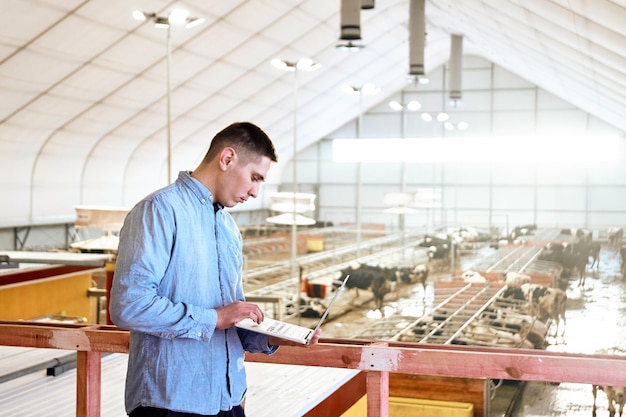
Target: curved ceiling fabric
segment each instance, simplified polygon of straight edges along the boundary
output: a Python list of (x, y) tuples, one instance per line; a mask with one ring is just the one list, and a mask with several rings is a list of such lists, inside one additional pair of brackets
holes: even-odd
[[(361, 10), (362, 49), (353, 53), (334, 48), (339, 38), (340, 1), (215, 1), (110, 0), (104, 1), (4, 0), (0, 30), (0, 188), (4, 202), (0, 225), (5, 226), (73, 220), (75, 204), (128, 206), (151, 190), (166, 184), (166, 32), (131, 17), (135, 8), (165, 16), (175, 7), (184, 7), (207, 21), (193, 29), (171, 27), (172, 171), (193, 168), (206, 151), (210, 138), (229, 122), (251, 119), (274, 137), (282, 163), (292, 157), (294, 78), (268, 64), (273, 57), (292, 61), (309, 56), (324, 66), (317, 72), (298, 74), (298, 150), (318, 141), (356, 117), (359, 108), (340, 91), (341, 84), (376, 83), (384, 93), (363, 100), (363, 112), (407, 86), (409, 0), (378, 1), (373, 9)], [(626, 2), (603, 0), (426, 0), (426, 43), (424, 58), (426, 72), (448, 62), (451, 34), (464, 36), (464, 53), (484, 57), (619, 129), (626, 130)], [(281, 172), (279, 167), (269, 179), (276, 181)]]

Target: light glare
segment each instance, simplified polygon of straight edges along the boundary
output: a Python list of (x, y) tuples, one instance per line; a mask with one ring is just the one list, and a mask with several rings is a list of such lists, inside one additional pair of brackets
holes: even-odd
[(403, 106), (397, 101), (394, 100), (389, 102), (389, 105), (391, 109), (397, 111), (401, 111), (403, 108)]
[(443, 112), (442, 112), (437, 115), (437, 120), (441, 122), (444, 122), (448, 120), (449, 116), (447, 113)]
[[(462, 163), (555, 164), (554, 155), (559, 155), (558, 162), (562, 164), (575, 163), (597, 163), (618, 162), (624, 153), (622, 143), (618, 137), (598, 137), (590, 138), (562, 137), (504, 138), (466, 137), (440, 137), (436, 138), (395, 138), (373, 139), (333, 139), (333, 162), (356, 162), (389, 163), (405, 162), (416, 163), (439, 163), (458, 162)], [(381, 152), (381, 149), (393, 150), (393, 152)]]
[(146, 19), (145, 13), (139, 10), (134, 10), (132, 13), (132, 17), (136, 20), (141, 21), (145, 21)]
[(175, 9), (169, 14), (168, 21), (173, 24), (180, 24), (185, 23), (189, 15), (189, 11), (182, 9)]

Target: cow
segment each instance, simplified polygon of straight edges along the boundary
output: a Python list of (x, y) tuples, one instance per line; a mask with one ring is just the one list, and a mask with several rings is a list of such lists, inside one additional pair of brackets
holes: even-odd
[(625, 402), (625, 388), (623, 387), (604, 386), (598, 385), (592, 385), (593, 400), (592, 417), (596, 417), (596, 399), (598, 390), (602, 390), (607, 395), (608, 405), (609, 417), (614, 417), (616, 412), (616, 405), (618, 406), (619, 416), (621, 417), (622, 415)]
[(503, 298), (510, 298), (529, 301), (531, 313), (539, 320), (547, 324), (548, 322), (555, 327), (554, 334), (555, 337), (564, 337), (566, 319), (565, 314), (567, 297), (564, 291), (557, 288), (547, 287), (536, 284), (525, 283), (518, 287), (508, 287), (503, 293)]
[(596, 267), (596, 269), (599, 269), (599, 262), (600, 258), (601, 244), (598, 242), (591, 242), (589, 250), (589, 255), (592, 259), (592, 264), (591, 262), (590, 268)]
[(583, 286), (586, 272), (586, 268), (589, 261), (590, 246), (589, 242), (582, 241), (578, 241), (574, 243), (568, 243), (550, 242), (545, 245), (538, 257), (539, 260), (549, 261), (559, 263), (562, 267), (561, 277), (565, 278), (578, 277), (578, 285)]
[(438, 233), (434, 234), (427, 234), (422, 241), (418, 243), (418, 246), (428, 248), (427, 250), (429, 259), (432, 266), (440, 266), (442, 270), (447, 266), (450, 258), (450, 252), (454, 246), (455, 255), (458, 255), (458, 246), (451, 236), (445, 233)]
[(555, 325), (555, 337), (564, 336), (566, 320), (565, 314), (567, 298), (566, 294), (562, 289), (547, 287), (535, 284), (523, 284), (521, 287), (526, 294), (526, 298), (531, 304), (538, 319), (547, 324), (549, 320)]
[(581, 245), (581, 253), (586, 256), (592, 258), (590, 268), (596, 267), (597, 269), (599, 266), (599, 257), (601, 246), (599, 242), (593, 242), (593, 235), (591, 231), (584, 229), (577, 229), (575, 236), (576, 236), (576, 243)]
[(428, 255), (430, 259), (448, 259), (450, 249), (452, 245), (451, 237), (444, 233), (440, 233), (432, 235), (426, 234), (424, 239), (417, 245), (421, 247), (425, 247), (429, 249)]
[(505, 284), (509, 287), (516, 287), (520, 288), (524, 284), (530, 283), (532, 278), (528, 275), (523, 273), (512, 271), (506, 272)]
[(423, 289), (426, 290), (426, 281), (428, 277), (429, 273), (429, 269), (428, 265), (424, 264), (417, 264), (412, 270), (409, 274), (411, 284), (412, 283), (420, 283)]
[[(356, 297), (359, 297), (359, 289), (370, 290), (373, 294), (376, 307), (380, 309), (382, 308), (385, 295), (393, 291), (396, 279), (395, 273), (394, 269), (382, 266), (363, 264), (359, 264), (354, 266), (350, 266), (341, 270), (341, 276), (351, 275), (346, 284), (346, 288), (356, 290)], [(332, 284), (336, 287), (339, 284), (336, 282)]]
[(623, 237), (623, 228), (619, 227), (608, 228), (607, 235), (607, 239), (608, 247), (612, 250), (616, 251), (621, 248)]
[(508, 234), (507, 238), (509, 242), (515, 242), (520, 236), (524, 236), (531, 235), (537, 230), (537, 226), (533, 224), (528, 224), (530, 225), (517, 226)]
[(520, 332), (511, 331), (493, 326), (490, 322), (472, 321), (466, 328), (459, 339), (454, 339), (453, 344), (472, 345), (479, 345), (483, 344), (515, 348), (522, 348), (531, 349), (534, 347), (532, 343), (521, 336)]
[[(572, 257), (574, 264), (574, 269), (578, 275), (578, 286), (584, 286), (586, 276), (587, 266), (589, 263), (589, 258), (592, 252), (592, 244), (594, 243), (582, 240), (576, 242), (571, 246), (572, 250)], [(598, 252), (599, 254), (599, 247)]]
[(402, 266), (396, 268), (395, 271), (396, 282), (398, 283), (411, 284), (412, 282), (411, 274), (415, 267), (409, 266)]
[(463, 282), (468, 283), (476, 283), (478, 284), (487, 282), (487, 280), (484, 276), (479, 273), (475, 271), (467, 270), (469, 271), (464, 271), (461, 276)]

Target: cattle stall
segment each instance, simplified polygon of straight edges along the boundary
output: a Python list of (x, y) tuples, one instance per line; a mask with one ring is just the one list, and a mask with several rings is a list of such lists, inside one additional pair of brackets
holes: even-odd
[[(512, 245), (500, 248), (488, 256), (478, 260), (467, 269), (478, 273), (488, 281), (493, 282), (505, 282), (507, 273), (511, 272), (522, 273), (528, 275), (531, 283), (537, 284), (550, 287), (560, 287), (561, 273), (563, 269), (561, 265), (555, 262), (541, 260), (539, 257), (543, 248), (542, 246), (528, 245)], [(461, 280), (464, 271), (459, 270), (455, 270), (454, 275), (455, 279)]]
[[(531, 277), (530, 282), (547, 287), (557, 286), (562, 266), (556, 263), (538, 260), (542, 247), (538, 245), (506, 245), (472, 264), (472, 269), (477, 271), (486, 278), (484, 283), (467, 283), (460, 278), (461, 272), (456, 271), (451, 278), (441, 278), (424, 289), (423, 293), (417, 292), (412, 300), (402, 300), (397, 302), (414, 303), (413, 314), (393, 315), (382, 317), (366, 329), (356, 334), (355, 338), (388, 340), (436, 344), (458, 344), (480, 346), (500, 346), (520, 348), (541, 349), (545, 347), (549, 324), (537, 319), (527, 301), (503, 297), (508, 288), (505, 284), (507, 273), (512, 272), (523, 273)], [(410, 395), (405, 391), (412, 389), (413, 395), (419, 398), (471, 402), (474, 406), (474, 413), (476, 417), (489, 415), (490, 403), (503, 381), (494, 382), (490, 380), (477, 381), (436, 378), (436, 382), (429, 377), (393, 375), (393, 386), (401, 387), (402, 395)], [(543, 235), (548, 240), (554, 235)]]
[[(324, 309), (324, 304), (332, 295), (332, 282), (341, 277), (341, 271), (356, 263), (369, 264), (380, 264), (384, 263), (396, 265), (425, 261), (428, 259), (426, 248), (417, 247), (414, 243), (420, 236), (416, 234), (404, 233), (369, 239), (357, 245), (353, 244), (330, 250), (298, 256), (296, 260), (301, 275), (294, 277), (290, 276), (290, 260), (279, 260), (269, 264), (245, 269), (244, 274), (244, 286), (247, 297), (251, 297), (275, 318), (288, 319), (297, 317), (299, 313), (306, 310), (311, 303)], [(301, 291), (304, 287), (304, 281), (325, 286), (329, 289), (318, 297), (309, 297)], [(300, 304), (300, 310), (294, 307)], [(267, 303), (262, 302), (266, 299)]]

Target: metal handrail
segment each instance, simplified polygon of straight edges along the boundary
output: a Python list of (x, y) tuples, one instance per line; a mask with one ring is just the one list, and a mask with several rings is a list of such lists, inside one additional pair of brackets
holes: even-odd
[[(626, 357), (610, 355), (565, 353), (525, 349), (442, 345), (333, 339), (322, 339), (318, 344), (307, 347), (282, 346), (274, 355), (248, 354), (246, 361), (257, 362), (329, 367), (359, 370), (368, 373), (366, 386), (368, 417), (388, 417), (389, 373), (420, 374), (467, 378), (531, 381), (584, 383), (598, 385), (626, 386)], [(128, 353), (129, 333), (114, 326), (39, 323), (16, 321), (0, 321), (0, 345), (77, 350), (76, 417), (99, 417), (101, 393), (101, 355), (105, 352)]]

